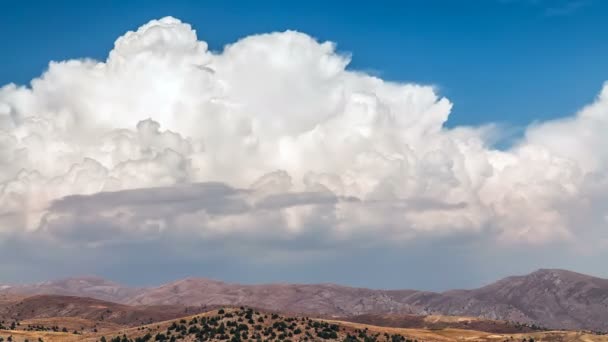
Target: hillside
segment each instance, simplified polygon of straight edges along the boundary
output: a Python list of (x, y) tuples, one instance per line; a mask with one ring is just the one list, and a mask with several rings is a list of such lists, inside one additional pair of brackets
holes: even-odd
[[(34, 341), (89, 341), (133, 342), (156, 341), (294, 341), (388, 342), (425, 341), (431, 342), (472, 341), (561, 341), (588, 341), (608, 342), (608, 337), (572, 331), (535, 331), (500, 333), (447, 327), (427, 329), (418, 327), (410, 328), (399, 328), (385, 327), (335, 320), (318, 319), (300, 315), (296, 316), (284, 315), (242, 307), (221, 309), (171, 320), (133, 327), (118, 327), (101, 331), (79, 331), (69, 332), (43, 330), (44, 326), (38, 326), (42, 331), (29, 331), (19, 327), (12, 330), (0, 329), (0, 340), (8, 341), (9, 336), (13, 342)], [(435, 321), (454, 321), (454, 318), (430, 317)], [(64, 318), (68, 321), (74, 318)]]
[(88, 325), (85, 321), (102, 323), (106, 325), (117, 326), (133, 326), (172, 319), (186, 315), (207, 311), (203, 307), (188, 307), (176, 305), (172, 306), (132, 306), (83, 297), (47, 295), (36, 295), (31, 297), (11, 299), (0, 303), (0, 321), (4, 321), (6, 327), (14, 321), (24, 326), (28, 324), (35, 325), (48, 319), (66, 321), (62, 318), (78, 318), (82, 326)]

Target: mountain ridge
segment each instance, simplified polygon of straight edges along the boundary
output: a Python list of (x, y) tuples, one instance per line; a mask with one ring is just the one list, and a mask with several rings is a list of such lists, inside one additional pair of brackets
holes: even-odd
[(122, 285), (97, 277), (75, 277), (30, 285), (13, 286), (3, 289), (0, 285), (0, 294), (53, 294), (89, 297), (123, 304), (140, 306), (153, 305), (212, 306), (237, 306), (242, 305), (284, 312), (294, 312), (332, 317), (349, 317), (368, 314), (437, 315), (472, 316), (498, 320), (505, 320), (537, 325), (552, 328), (581, 329), (608, 331), (608, 280), (562, 269), (540, 269), (529, 274), (506, 277), (479, 288), (438, 292), (403, 289), (383, 290), (352, 287), (329, 283), (321, 284), (299, 284), (277, 283), (245, 285), (206, 278), (191, 277), (174, 281), (160, 286), (135, 288)]

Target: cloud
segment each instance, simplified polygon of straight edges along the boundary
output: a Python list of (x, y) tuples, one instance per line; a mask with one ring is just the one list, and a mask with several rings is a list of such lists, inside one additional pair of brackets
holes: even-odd
[(579, 0), (577, 1), (568, 1), (553, 7), (549, 7), (545, 9), (545, 16), (566, 16), (570, 15), (574, 13), (580, 9), (589, 5), (590, 5), (590, 1)]
[(521, 4), (538, 8), (542, 10), (544, 16), (551, 17), (569, 16), (580, 10), (580, 9), (588, 6), (592, 4), (593, 0), (500, 0), (500, 2), (507, 4)]
[(210, 52), (189, 25), (169, 17), (152, 21), (118, 39), (106, 61), (82, 60), (51, 62), (47, 71), (27, 87), (10, 84), (0, 88), (0, 240), (29, 236), (59, 246), (98, 248), (134, 241), (175, 241), (176, 245), (192, 242), (236, 244), (266, 251), (324, 251), (351, 245), (397, 247), (426, 239), (478, 238), (498, 246), (544, 246), (555, 243), (573, 246), (606, 246), (606, 210), (608, 158), (605, 134), (608, 125), (608, 86), (604, 86), (597, 100), (570, 118), (531, 125), (520, 142), (505, 151), (492, 148), (493, 135), (501, 134), (499, 126), (445, 128), (452, 104), (429, 86), (385, 81), (361, 72), (346, 70), (351, 56), (337, 52), (335, 44), (292, 31), (249, 36), (225, 47), (221, 52)]

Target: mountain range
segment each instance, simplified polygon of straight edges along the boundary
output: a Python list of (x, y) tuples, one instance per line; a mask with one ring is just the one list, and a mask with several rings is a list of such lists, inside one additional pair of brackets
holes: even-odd
[(367, 315), (385, 315), (386, 321), (393, 325), (399, 325), (399, 316), (414, 315), (439, 315), (472, 316), (495, 320), (506, 320), (555, 329), (584, 329), (598, 331), (608, 331), (608, 280), (560, 269), (542, 269), (526, 275), (508, 277), (486, 286), (470, 290), (452, 290), (444, 292), (435, 292), (412, 290), (381, 290), (350, 287), (332, 284), (279, 284), (243, 285), (202, 278), (188, 278), (157, 287), (132, 288), (97, 277), (81, 277), (24, 285), (0, 285), (0, 296), (31, 295), (56, 295), (86, 297), (133, 306), (213, 307), (226, 306), (245, 306), (287, 313), (309, 314), (326, 317), (355, 319)]

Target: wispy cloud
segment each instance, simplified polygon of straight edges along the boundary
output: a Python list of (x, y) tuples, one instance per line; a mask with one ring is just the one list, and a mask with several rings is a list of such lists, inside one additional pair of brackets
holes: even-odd
[(590, 5), (592, 2), (585, 0), (579, 0), (575, 1), (569, 1), (552, 6), (546, 7), (544, 10), (544, 15), (552, 17), (559, 16), (567, 16), (573, 14), (582, 8)]
[(572, 15), (581, 9), (592, 4), (592, 0), (499, 0), (499, 2), (506, 4), (521, 4), (540, 9), (543, 16), (552, 17)]

